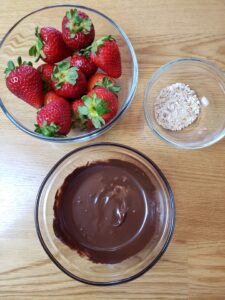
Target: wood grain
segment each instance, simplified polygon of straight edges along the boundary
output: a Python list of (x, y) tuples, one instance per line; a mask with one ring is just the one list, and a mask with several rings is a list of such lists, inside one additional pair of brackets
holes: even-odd
[[(154, 160), (166, 175), (173, 189), (176, 202), (176, 227), (172, 241), (166, 253), (157, 265), (139, 279), (123, 285), (111, 287), (94, 287), (81, 284), (67, 277), (52, 264), (42, 249), (35, 232), (33, 217), (34, 204), (37, 191), (40, 184), (47, 172), (56, 161), (67, 152), (82, 144), (74, 144), (62, 145), (46, 143), (32, 138), (15, 128), (0, 111), (0, 246), (0, 299), (8, 300), (15, 299), (23, 300), (34, 299), (69, 299), (73, 300), (100, 299), (135, 299), (220, 300), (225, 299), (225, 158), (224, 150), (225, 139), (213, 146), (202, 150), (188, 151), (177, 150), (167, 145), (154, 136), (145, 123), (142, 104), (145, 85), (156, 68), (174, 58), (185, 56), (203, 57), (212, 61), (225, 70), (225, 0), (188, 0), (153, 0), (149, 1), (125, 0), (103, 1), (83, 0), (81, 4), (93, 7), (107, 14), (120, 24), (132, 41), (138, 57), (140, 75), (138, 88), (134, 101), (126, 114), (114, 128), (96, 141), (112, 141), (127, 144), (143, 152)], [(36, 2), (28, 0), (1, 0), (0, 37), (20, 18), (32, 10), (52, 4), (52, 0), (40, 0)], [(57, 0), (53, 3), (67, 3), (67, 1)]]

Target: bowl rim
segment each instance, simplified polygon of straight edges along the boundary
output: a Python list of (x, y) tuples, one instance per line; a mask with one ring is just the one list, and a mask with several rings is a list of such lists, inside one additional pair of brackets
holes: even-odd
[(12, 123), (18, 128), (29, 135), (34, 137), (45, 141), (61, 143), (78, 142), (88, 141), (97, 137), (104, 133), (117, 123), (120, 118), (126, 111), (130, 105), (134, 97), (137, 88), (138, 80), (138, 64), (135, 52), (131, 42), (126, 34), (120, 26), (114, 21), (109, 17), (103, 13), (95, 9), (85, 6), (77, 4), (57, 4), (43, 7), (39, 9), (33, 11), (27, 14), (20, 19), (9, 29), (0, 42), (0, 49), (2, 48), (6, 39), (16, 26), (28, 17), (36, 13), (46, 10), (54, 8), (65, 7), (74, 7), (80, 9), (84, 9), (88, 11), (92, 12), (106, 19), (120, 34), (126, 43), (130, 51), (133, 63), (132, 82), (127, 98), (125, 99), (120, 111), (117, 114), (111, 121), (101, 128), (95, 130), (81, 136), (56, 137), (46, 137), (42, 135), (36, 133), (27, 128), (20, 122), (14, 118), (12, 114), (8, 111), (0, 96), (0, 106), (3, 112)]
[[(167, 138), (157, 130), (155, 126), (151, 116), (147, 109), (148, 101), (148, 94), (154, 83), (160, 76), (162, 74), (173, 66), (180, 63), (186, 62), (190, 62), (199, 63), (209, 68), (220, 77), (224, 81), (225, 72), (223, 71), (214, 64), (210, 62), (205, 59), (194, 57), (184, 57), (182, 58), (178, 58), (167, 63), (161, 66), (156, 70), (148, 81), (144, 93), (144, 99), (143, 104), (146, 123), (156, 136), (160, 138), (160, 139), (168, 144), (180, 149), (188, 150), (204, 148), (212, 145), (216, 143), (225, 137), (225, 127), (221, 132), (221, 133), (210, 141), (203, 143), (200, 145), (182, 145)], [(225, 81), (223, 87), (223, 91), (225, 91)]]
[[(129, 146), (118, 143), (104, 142), (94, 143), (79, 147), (71, 151), (62, 157), (51, 169), (47, 174), (42, 182), (37, 194), (34, 212), (34, 217), (36, 232), (38, 236), (40, 242), (44, 250), (51, 260), (63, 273), (76, 280), (83, 283), (91, 285), (100, 286), (110, 286), (124, 283), (135, 279), (141, 276), (155, 265), (159, 260), (165, 252), (171, 240), (172, 236), (174, 232), (175, 222), (175, 203), (173, 193), (169, 183), (165, 176), (161, 170), (148, 156), (137, 150)], [(164, 183), (169, 194), (169, 199), (171, 206), (171, 222), (167, 239), (166, 240), (158, 255), (156, 256), (154, 260), (149, 263), (144, 269), (137, 273), (129, 277), (117, 280), (105, 282), (92, 281), (85, 279), (73, 274), (62, 266), (50, 251), (44, 241), (39, 224), (39, 210), (40, 198), (44, 187), (49, 178), (56, 169), (69, 157), (77, 153), (87, 149), (91, 148), (102, 147), (115, 147), (125, 149), (142, 158), (156, 170)]]

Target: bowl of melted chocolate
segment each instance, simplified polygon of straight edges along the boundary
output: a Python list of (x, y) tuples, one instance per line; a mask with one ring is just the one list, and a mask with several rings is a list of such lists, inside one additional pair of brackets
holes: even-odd
[(61, 159), (51, 170), (41, 185), (37, 198), (35, 217), (37, 232), (43, 248), (55, 264), (64, 272), (73, 278), (86, 283), (100, 285), (105, 285), (121, 283), (136, 278), (152, 267), (159, 259), (165, 251), (173, 234), (175, 213), (173, 195), (168, 182), (158, 167), (146, 156), (132, 148), (118, 144), (106, 143), (101, 143), (82, 147), (71, 152)]

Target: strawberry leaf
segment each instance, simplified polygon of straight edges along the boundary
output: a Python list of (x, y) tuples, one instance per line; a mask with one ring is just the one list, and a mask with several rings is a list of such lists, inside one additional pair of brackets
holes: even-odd
[(46, 121), (44, 121), (41, 127), (37, 124), (35, 124), (35, 132), (43, 135), (49, 137), (58, 137), (63, 135), (58, 134), (59, 131), (61, 127), (56, 125), (54, 122), (51, 122), (51, 123), (49, 126)]
[(101, 128), (101, 124), (100, 120), (96, 117), (94, 117), (93, 119), (92, 117), (92, 122), (95, 128)]
[(17, 60), (17, 62), (19, 66), (22, 65), (22, 59), (20, 55)]
[(100, 103), (97, 104), (96, 109), (97, 114), (101, 116), (110, 111), (108, 108), (108, 107), (105, 101), (101, 100)]
[(56, 82), (55, 86), (57, 90), (58, 89), (63, 85), (63, 83), (67, 82), (73, 85), (75, 85), (78, 77), (78, 69), (75, 67), (70, 67), (70, 65), (69, 61), (64, 61), (59, 63), (54, 67), (53, 72), (51, 76), (51, 79)]
[(39, 35), (39, 27), (37, 25), (35, 28), (35, 36), (38, 37)]
[(59, 67), (55, 66), (51, 75), (51, 79), (52, 81), (56, 81), (57, 79), (58, 68)]
[(92, 122), (95, 128), (98, 129), (102, 127), (102, 125), (105, 125), (105, 122), (103, 118), (99, 117), (95, 117), (91, 119)]
[(12, 70), (16, 68), (15, 67), (14, 62), (10, 60), (8, 63), (8, 67)]
[(76, 9), (72, 9), (66, 12), (66, 16), (68, 20), (68, 23), (64, 26), (69, 29), (70, 33), (70, 37), (73, 38), (75, 37), (77, 32), (82, 32), (86, 35), (90, 33), (92, 24), (92, 22), (89, 17), (85, 18), (82, 18), (79, 14), (78, 10)]
[(103, 82), (97, 81), (95, 84), (93, 88), (98, 87), (103, 87), (113, 92), (114, 93), (119, 93), (120, 89), (120, 86), (115, 84), (109, 79), (106, 77), (104, 77), (102, 81)]
[(63, 61), (59, 63), (56, 65), (58, 71), (64, 71), (68, 70), (70, 66), (70, 62), (68, 61)]
[(29, 55), (32, 56), (36, 56), (37, 52), (36, 46), (34, 44), (29, 50)]
[[(73, 9), (72, 11), (72, 9), (66, 12), (66, 16), (68, 19), (69, 20), (73, 19), (72, 18)], [(74, 10), (76, 10), (75, 8)]]
[(17, 60), (18, 66), (15, 66), (14, 62), (12, 60), (8, 61), (7, 66), (4, 72), (6, 76), (7, 77), (10, 73), (12, 71), (17, 67), (21, 66), (22, 65), (26, 65), (33, 66), (31, 62), (30, 61), (28, 62), (24, 61), (23, 63), (21, 56), (20, 58), (19, 56)]
[(35, 32), (36, 40), (35, 45), (32, 46), (29, 50), (29, 54), (30, 56), (34, 56), (36, 58), (35, 61), (36, 63), (41, 57), (45, 59), (46, 57), (46, 56), (42, 49), (43, 49), (44, 43), (40, 36), (39, 29), (38, 27), (35, 28)]
[(60, 89), (64, 82), (63, 81), (59, 81), (59, 82), (55, 84), (55, 86), (56, 90)]
[(93, 42), (91, 49), (91, 51), (94, 55), (97, 51), (98, 49), (98, 46), (97, 42)]
[(15, 69), (15, 65), (13, 61), (11, 59), (9, 62), (8, 60), (7, 66), (4, 72), (7, 77), (11, 72), (12, 71)]
[(80, 24), (81, 23), (83, 19), (77, 14), (76, 16), (75, 14), (74, 20), (75, 25), (76, 24)]
[(83, 116), (87, 116), (89, 112), (89, 111), (87, 106), (80, 106), (79, 105), (78, 110), (80, 117)]
[(89, 18), (87, 18), (83, 20), (82, 25), (83, 28), (82, 31), (84, 34), (89, 34), (90, 30), (91, 30), (92, 22)]
[(78, 111), (80, 115), (81, 119), (83, 116), (92, 121), (94, 127), (97, 128), (101, 128), (105, 123), (104, 119), (102, 117), (104, 114), (110, 111), (108, 108), (107, 103), (102, 99), (97, 97), (97, 95), (93, 92), (91, 96), (92, 97), (85, 95), (82, 98), (82, 99), (84, 103), (84, 106), (82, 106), (78, 107)]
[(108, 36), (105, 36), (95, 41), (89, 46), (85, 49), (83, 49), (84, 54), (88, 52), (88, 51), (94, 53), (92, 54), (96, 54), (99, 47), (102, 47), (100, 46), (104, 45), (105, 41), (115, 41), (115, 39), (110, 35), (106, 35)]
[(111, 35), (107, 35), (102, 38), (100, 40), (104, 42), (108, 40), (113, 41), (115, 41), (115, 38)]
[(85, 94), (82, 98), (82, 100), (83, 100), (85, 105), (88, 106), (90, 106), (92, 103), (92, 98), (86, 95)]
[(36, 41), (36, 45), (37, 51), (40, 51), (43, 47), (44, 44), (40, 37), (38, 37)]
[(86, 48), (79, 50), (79, 52), (78, 53), (87, 57), (89, 57), (91, 52), (91, 48), (92, 44)]
[(73, 67), (69, 69), (66, 77), (67, 82), (68, 82), (73, 85), (77, 84), (76, 83), (76, 79), (78, 78), (78, 74), (77, 70), (79, 70), (75, 67)]

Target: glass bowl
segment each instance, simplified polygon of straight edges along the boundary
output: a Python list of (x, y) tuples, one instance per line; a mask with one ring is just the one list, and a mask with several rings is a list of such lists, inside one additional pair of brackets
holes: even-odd
[[(6, 34), (3, 38), (0, 44), (0, 106), (11, 122), (26, 133), (32, 136), (46, 141), (61, 142), (77, 142), (86, 141), (97, 137), (105, 132), (115, 124), (125, 112), (131, 103), (136, 90), (138, 79), (138, 66), (135, 53), (130, 41), (125, 33), (112, 19), (100, 12), (91, 8), (79, 5), (56, 5), (45, 7), (32, 12), (19, 20)], [(5, 82), (4, 70), (7, 64), (8, 60), (16, 61), (18, 56), (22, 56), (23, 60), (35, 62), (28, 54), (29, 48), (34, 44), (35, 40), (34, 32), (36, 26), (42, 27), (47, 25), (52, 26), (60, 30), (62, 19), (66, 12), (69, 8), (77, 8), (87, 13), (90, 17), (95, 25), (96, 39), (110, 34), (116, 38), (121, 53), (122, 67), (122, 76), (117, 80), (121, 88), (119, 95), (119, 110), (116, 116), (107, 124), (104, 127), (88, 132), (81, 131), (77, 129), (73, 129), (67, 137), (59, 138), (42, 136), (34, 132), (34, 123), (36, 123), (36, 109), (14, 96), (7, 88)], [(37, 66), (43, 62), (39, 62), (33, 66)]]
[[(165, 251), (171, 238), (174, 228), (175, 211), (173, 194), (169, 185), (165, 177), (156, 164), (143, 154), (134, 149), (123, 145), (111, 143), (97, 143), (76, 149), (66, 155), (60, 160), (55, 165), (47, 175), (42, 184), (38, 193), (35, 211), (35, 221), (37, 233), (41, 243), (44, 249), (50, 258), (64, 273), (77, 280), (86, 283), (96, 285), (110, 285), (117, 284), (129, 281), (141, 275), (153, 266), (160, 258)], [(156, 205), (151, 207), (157, 216), (157, 228), (149, 242), (144, 249), (139, 252), (135, 255), (119, 263), (113, 264), (108, 264), (94, 263), (86, 258), (81, 256), (74, 250), (72, 250), (64, 244), (55, 236), (53, 228), (53, 220), (54, 216), (53, 207), (57, 189), (62, 185), (65, 178), (76, 168), (95, 161), (103, 160), (118, 159), (133, 163), (144, 171), (147, 176), (151, 176), (151, 180), (157, 189), (156, 192)]]
[[(145, 90), (144, 105), (145, 117), (148, 125), (153, 131), (153, 132), (163, 140), (176, 147), (186, 149), (194, 149), (206, 147), (215, 143), (225, 136), (225, 78), (224, 73), (215, 66), (207, 61), (195, 58), (181, 58), (170, 62), (157, 70), (149, 81)], [(154, 111), (154, 103), (162, 88), (177, 82), (188, 84), (196, 93), (201, 102), (200, 113), (196, 121), (191, 125), (180, 131), (172, 131), (165, 129), (158, 124), (155, 118)]]

